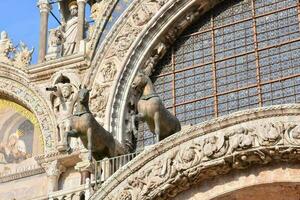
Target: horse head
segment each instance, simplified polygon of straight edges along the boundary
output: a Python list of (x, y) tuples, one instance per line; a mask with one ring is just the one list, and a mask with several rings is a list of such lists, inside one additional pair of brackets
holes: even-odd
[(135, 78), (131, 86), (132, 89), (139, 90), (143, 90), (148, 83), (150, 79), (148, 76), (141, 72), (138, 72), (138, 73)]
[(78, 101), (83, 104), (87, 103), (88, 104), (89, 99), (89, 95), (91, 90), (87, 89), (86, 86), (81, 87), (80, 85), (78, 95)]

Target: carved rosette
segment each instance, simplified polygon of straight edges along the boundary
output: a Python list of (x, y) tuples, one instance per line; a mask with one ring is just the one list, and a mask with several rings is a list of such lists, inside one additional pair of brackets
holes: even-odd
[[(225, 174), (234, 169), (243, 169), (255, 165), (267, 164), (273, 162), (298, 161), (300, 158), (299, 132), (300, 128), (298, 105), (291, 105), (289, 106), (275, 106), (271, 108), (261, 108), (235, 114), (207, 122), (207, 123), (196, 126), (185, 127), (182, 131), (159, 143), (136, 158), (131, 165), (127, 166), (128, 172), (121, 171), (117, 173), (103, 185), (103, 190), (108, 191), (113, 190), (107, 194), (103, 194), (99, 191), (94, 195), (94, 199), (129, 199), (133, 200), (164, 199), (171, 199), (180, 192), (188, 189), (193, 185), (215, 176)], [(119, 182), (114, 184), (109, 182), (115, 179)], [(284, 116), (289, 115), (288, 121)]]

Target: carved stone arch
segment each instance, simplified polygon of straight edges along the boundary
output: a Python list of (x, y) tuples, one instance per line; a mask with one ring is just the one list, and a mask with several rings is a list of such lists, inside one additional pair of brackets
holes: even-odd
[[(187, 199), (183, 191), (193, 191), (197, 195), (197, 186), (202, 192), (207, 190), (210, 195), (203, 199), (212, 199), (226, 193), (258, 184), (281, 183), (298, 183), (300, 179), (294, 177), (298, 172), (300, 167), (296, 165), (300, 158), (300, 141), (299, 104), (284, 105), (260, 108), (244, 111), (211, 120), (199, 125), (185, 127), (181, 132), (175, 134), (146, 150), (110, 177), (94, 195), (91, 199), (108, 199), (112, 200), (127, 199), (135, 200), (158, 199), (174, 199), (181, 194)], [(245, 180), (243, 184), (234, 182), (240, 178)], [(216, 191), (218, 187), (228, 188), (227, 192), (223, 190)], [(226, 175), (229, 183), (223, 181)], [(198, 197), (193, 199), (202, 199), (203, 196)]]
[(79, 72), (78, 70), (73, 70), (65, 69), (67, 70), (62, 70), (52, 75), (51, 79), (51, 83), (54, 85), (58, 83), (61, 83), (66, 82), (74, 84), (78, 88), (81, 83), (80, 77), (78, 76)]
[[(107, 61), (115, 57), (118, 61), (117, 71), (115, 77), (110, 83), (110, 93), (106, 100), (106, 105), (105, 116), (103, 120), (104, 126), (120, 140), (122, 140), (122, 132), (124, 129), (124, 119), (126, 103), (131, 83), (136, 73), (146, 62), (150, 58), (158, 44), (163, 43), (169, 45), (197, 16), (201, 16), (221, 1), (199, 0), (180, 1), (170, 0), (148, 0), (147, 2), (139, 0), (133, 2), (113, 28), (106, 38), (98, 48), (92, 60), (90, 73), (85, 79), (93, 88), (104, 83), (99, 77), (103, 77), (101, 71)], [(147, 12), (144, 17), (147, 19), (135, 21), (136, 15), (141, 16), (141, 11), (146, 12), (147, 6), (151, 7), (153, 12)]]
[(12, 69), (12, 67), (1, 64), (0, 69), (1, 76), (0, 77), (0, 97), (14, 102), (23, 106), (32, 112), (35, 116), (38, 121), (41, 131), (43, 137), (44, 149), (44, 153), (50, 152), (55, 150), (55, 143), (57, 140), (57, 135), (53, 116), (54, 116), (52, 112), (42, 96), (35, 87), (35, 86), (29, 83), (27, 72), (23, 72), (17, 69)]

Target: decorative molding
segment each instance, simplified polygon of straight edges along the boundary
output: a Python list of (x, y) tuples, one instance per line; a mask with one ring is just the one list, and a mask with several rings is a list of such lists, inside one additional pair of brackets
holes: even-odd
[[(107, 35), (106, 40), (102, 42), (94, 56), (91, 63), (90, 73), (86, 75), (85, 81), (93, 88), (97, 84), (101, 84), (105, 82), (102, 72), (103, 68), (107, 62), (114, 61), (117, 67), (117, 71), (114, 76), (110, 89), (110, 93), (106, 107), (105, 118), (100, 120), (104, 122), (104, 126), (118, 138), (122, 138), (122, 132), (124, 129), (124, 118), (126, 114), (124, 110), (128, 96), (130, 85), (137, 71), (145, 65), (154, 65), (157, 61), (153, 53), (160, 44), (164, 44), (166, 47), (193, 21), (213, 7), (221, 1), (201, 0), (183, 1), (167, 0), (143, 1), (139, 0), (133, 2), (126, 11), (115, 24), (111, 32)], [(159, 57), (163, 56), (163, 52)]]
[(221, 117), (198, 125), (185, 127), (182, 131), (167, 138), (139, 155), (109, 178), (95, 194), (91, 199), (129, 199), (133, 200), (144, 199), (168, 199), (172, 198), (182, 191), (189, 189), (192, 185), (197, 184), (207, 179), (224, 174), (226, 174), (235, 169), (245, 169), (254, 165), (267, 164), (274, 162), (290, 162), (300, 160), (300, 121), (299, 123), (300, 108), (300, 104), (290, 104), (242, 111), (225, 117)]
[(97, 18), (95, 21), (95, 22), (91, 36), (89, 37), (89, 41), (87, 47), (91, 50), (90, 53), (90, 57), (93, 57), (93, 55), (97, 47), (100, 37), (101, 37), (106, 24), (113, 11), (115, 7), (118, 2), (118, 0), (106, 0), (99, 3), (106, 4), (101, 6), (102, 7), (101, 11), (104, 11), (100, 14), (97, 14)]
[[(46, 152), (50, 151), (54, 146), (53, 144), (56, 140), (56, 130), (52, 116), (50, 110), (45, 101), (41, 97), (33, 85), (21, 83), (5, 77), (0, 77), (0, 95), (3, 99), (8, 98), (13, 100), (17, 103), (19, 103), (24, 106), (28, 108), (36, 117), (40, 126), (41, 131), (43, 136), (43, 141), (45, 149), (43, 150)], [(26, 82), (24, 79), (22, 82)], [(22, 79), (21, 77), (18, 78)]]
[[(143, 1), (139, 0), (132, 3), (118, 20), (106, 38), (98, 48), (99, 49), (96, 53), (92, 60), (90, 72), (86, 77), (86, 81), (89, 85), (102, 84), (105, 80), (103, 77), (100, 66), (105, 66), (106, 63), (112, 62), (117, 67), (117, 71), (114, 75), (114, 81), (116, 80), (120, 71), (120, 66), (123, 64), (118, 61), (125, 59), (129, 50), (133, 43), (136, 39), (139, 34), (140, 36), (143, 29), (151, 19), (160, 9), (168, 0), (151, 0)], [(110, 87), (110, 91), (114, 91), (114, 87)], [(107, 109), (110, 104), (108, 104), (106, 108)], [(94, 81), (95, 77), (98, 79)], [(115, 84), (113, 81), (111, 85)], [(141, 19), (143, 23), (140, 22)], [(111, 99), (112, 94), (110, 94)]]
[(75, 151), (70, 154), (66, 152), (62, 153), (57, 151), (50, 152), (46, 154), (35, 156), (34, 158), (39, 165), (43, 165), (45, 163), (50, 163), (54, 161), (60, 161), (62, 165), (69, 166), (75, 166), (77, 162), (81, 160), (80, 158), (81, 150), (80, 148), (79, 150)]
[(48, 80), (57, 72), (63, 70), (77, 70), (82, 73), (85, 72), (89, 65), (89, 61), (88, 60), (84, 54), (77, 54), (69, 56), (68, 56), (57, 59), (47, 61), (40, 64), (34, 65), (32, 65), (30, 69), (28, 71), (28, 75), (31, 82), (38, 82)]
[(0, 177), (0, 183), (3, 183), (19, 179), (36, 175), (40, 174), (45, 173), (44, 169), (41, 167), (37, 166), (34, 166), (30, 169), (26, 169), (23, 171), (7, 175), (3, 176)]

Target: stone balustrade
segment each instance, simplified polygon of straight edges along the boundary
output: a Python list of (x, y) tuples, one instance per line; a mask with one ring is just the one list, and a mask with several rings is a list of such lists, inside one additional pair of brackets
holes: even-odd
[(133, 153), (124, 155), (116, 157), (103, 159), (104, 160), (97, 161), (95, 162), (94, 171), (95, 169), (94, 174), (97, 180), (96, 183), (96, 189), (97, 187), (97, 186), (105, 181), (119, 169), (123, 166), (125, 165), (139, 154), (141, 152), (135, 152)]

